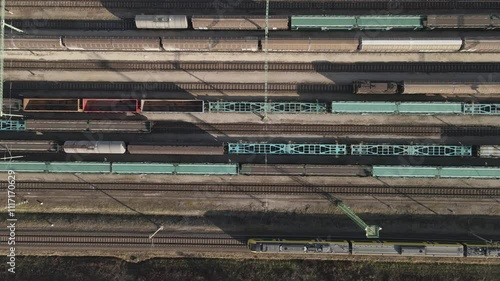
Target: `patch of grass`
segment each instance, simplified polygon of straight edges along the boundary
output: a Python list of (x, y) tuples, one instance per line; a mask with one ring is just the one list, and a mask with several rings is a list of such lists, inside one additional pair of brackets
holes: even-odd
[(139, 263), (129, 263), (120, 259), (93, 257), (78, 258), (72, 257), (39, 257), (30, 256), (18, 258), (15, 275), (8, 273), (6, 264), (1, 265), (0, 280), (47, 281), (58, 280), (87, 281), (148, 281), (152, 280), (193, 281), (229, 280), (234, 281), (277, 281), (281, 280), (294, 281), (309, 281), (324, 280), (347, 281), (458, 281), (496, 281), (500, 275), (500, 265), (492, 265), (441, 263), (410, 263), (400, 262), (396, 263), (368, 261), (329, 261), (307, 260), (243, 260), (221, 259), (153, 259)]

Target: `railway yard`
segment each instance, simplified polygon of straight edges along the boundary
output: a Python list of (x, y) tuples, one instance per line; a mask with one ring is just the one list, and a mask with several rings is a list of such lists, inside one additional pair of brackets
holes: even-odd
[[(1, 172), (5, 175), (0, 202), (16, 220), (15, 242), (17, 255), (106, 256), (143, 260), (154, 257), (204, 257), (248, 259), (328, 259), (499, 264), (500, 258), (500, 1), (415, 1), (270, 0), (266, 10), (266, 0), (217, 1), (199, 0), (149, 1), (120, 0), (6, 0), (2, 53), (2, 87), (0, 131)], [(10, 237), (2, 235), (0, 242), (7, 245)]]

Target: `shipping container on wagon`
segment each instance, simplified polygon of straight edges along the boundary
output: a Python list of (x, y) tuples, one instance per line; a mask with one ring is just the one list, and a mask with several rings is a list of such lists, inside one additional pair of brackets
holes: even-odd
[(21, 99), (9, 98), (4, 98), (3, 101), (2, 107), (4, 112), (19, 111), (23, 106), (23, 102)]
[(63, 147), (65, 153), (91, 154), (124, 154), (126, 151), (126, 146), (125, 142), (121, 141), (65, 141)]
[(78, 112), (82, 111), (80, 101), (80, 99), (66, 99), (44, 98), (24, 98), (23, 101), (23, 111), (26, 112)]
[(484, 158), (500, 158), (500, 146), (498, 145), (481, 145), (479, 148), (478, 153), (479, 157)]
[[(268, 38), (268, 51), (273, 52), (352, 52), (357, 51), (359, 44), (359, 40), (355, 38), (348, 39), (334, 38), (331, 39), (327, 38), (310, 38)], [(265, 51), (265, 44), (266, 43), (262, 42), (262, 47)]]
[(382, 166), (374, 165), (372, 168), (372, 175), (375, 177), (411, 178), (459, 178), (482, 179), (500, 179), (500, 167), (486, 167), (482, 166), (470, 167), (462, 166), (452, 167), (430, 166)]
[(98, 173), (99, 174), (107, 174), (111, 172), (111, 163), (107, 162), (46, 162), (46, 168), (47, 172), (52, 173), (85, 173), (94, 174)]
[(426, 27), (430, 29), (439, 28), (460, 28), (481, 29), (492, 28), (492, 15), (428, 15), (425, 23)]
[(141, 101), (141, 111), (144, 113), (204, 113), (204, 100), (164, 100), (146, 99)]
[(498, 37), (464, 37), (463, 42), (464, 40), (464, 44), (462, 50), (464, 52), (500, 52), (500, 38)]
[(137, 99), (83, 99), (83, 112), (108, 113), (140, 112), (139, 104)]
[(190, 145), (182, 146), (158, 145), (139, 145), (129, 144), (127, 148), (130, 154), (157, 154), (180, 155), (224, 155), (225, 151), (224, 146), (194, 146)]
[(401, 91), (398, 83), (390, 81), (372, 81), (361, 80), (353, 82), (354, 93), (357, 94), (397, 94)]
[(162, 45), (164, 50), (169, 51), (203, 51), (236, 52), (255, 52), (259, 50), (259, 41), (258, 37), (162, 37)]
[(59, 147), (58, 143), (54, 141), (34, 140), (0, 140), (0, 152), (17, 152), (30, 153), (51, 152), (55, 152), (59, 151)]
[(331, 107), (332, 113), (339, 114), (406, 114), (429, 115), (441, 115), (462, 114), (463, 112), (462, 103), (436, 102), (377, 102), (379, 101), (371, 102), (362, 102), (350, 101), (346, 102), (343, 101), (339, 102), (332, 102)]
[[(193, 28), (199, 30), (261, 30), (265, 29), (266, 17), (264, 16), (243, 15), (239, 16), (220, 16), (200, 15), (196, 15), (191, 17)], [(270, 16), (268, 22), (269, 30), (288, 30), (289, 26), (289, 18), (286, 16)]]
[(452, 83), (440, 82), (410, 82), (404, 81), (404, 89), (402, 94), (421, 94), (432, 95), (455, 96), (469, 96), (469, 95), (481, 97), (500, 97), (500, 83), (480, 82), (461, 83), (457, 82)]
[(13, 171), (16, 172), (25, 172), (42, 173), (46, 172), (46, 170), (47, 166), (45, 162), (23, 161), (3, 161), (1, 162), (0, 163), (0, 171), (3, 172)]
[(463, 42), (460, 37), (436, 39), (414, 38), (374, 38), (362, 37), (361, 39), (360, 50), (364, 52), (456, 52), (460, 50)]
[(87, 50), (132, 51), (161, 51), (160, 37), (71, 37), (65, 36), (63, 39), (64, 45), (71, 50)]
[(179, 163), (181, 164), (176, 164), (176, 168), (175, 173), (179, 175), (238, 175), (238, 164), (213, 163), (207, 163), (189, 164)]
[(421, 16), (411, 15), (403, 15), (399, 16), (393, 15), (376, 15), (372, 16), (357, 16), (357, 27), (362, 30), (391, 30), (395, 29), (402, 30), (417, 30), (423, 28), (423, 21)]
[(291, 16), (291, 30), (350, 30), (355, 28), (357, 24), (356, 16), (332, 16), (299, 15), (295, 16)]
[(4, 42), (4, 48), (7, 50), (64, 50), (66, 49), (63, 44), (61, 36), (6, 36)]
[(135, 18), (136, 27), (139, 29), (188, 29), (188, 21), (187, 16), (183, 15), (136, 15)]

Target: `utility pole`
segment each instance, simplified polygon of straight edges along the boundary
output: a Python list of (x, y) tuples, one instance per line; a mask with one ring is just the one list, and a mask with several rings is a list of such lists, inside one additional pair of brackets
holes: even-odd
[(161, 225), (153, 234), (149, 236), (149, 239), (151, 239), (160, 231), (164, 229), (163, 225), (162, 227)]
[(265, 94), (264, 101), (264, 114), (263, 121), (267, 121), (268, 119), (268, 71), (269, 67), (268, 54), (268, 44), (269, 22), (269, 4), (270, 0), (266, 0), (266, 7), (265, 28), (265, 37), (264, 44), (263, 48), (265, 48), (265, 52), (264, 73), (264, 96)]

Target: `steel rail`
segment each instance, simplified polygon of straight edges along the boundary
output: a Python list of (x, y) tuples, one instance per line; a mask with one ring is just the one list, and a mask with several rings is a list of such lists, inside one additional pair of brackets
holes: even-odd
[(143, 192), (199, 192), (214, 193), (237, 194), (245, 193), (260, 194), (279, 194), (298, 195), (328, 193), (348, 195), (391, 195), (410, 196), (470, 197), (479, 198), (500, 197), (500, 187), (483, 188), (465, 187), (420, 186), (410, 185), (399, 186), (363, 185), (348, 185), (344, 184), (328, 185), (315, 185), (279, 184), (211, 183), (188, 183), (172, 184), (150, 183), (95, 183), (69, 182), (17, 182), (16, 184), (18, 189), (23, 192), (48, 191), (93, 191), (97, 190), (110, 191)]
[[(111, 83), (107, 82), (47, 82), (25, 81), (16, 81), (12, 82), (6, 82), (5, 85), (13, 93), (28, 91), (48, 90), (53, 91), (61, 90), (68, 91), (75, 90), (84, 91), (145, 91), (152, 92), (157, 91), (166, 92), (189, 91), (207, 91), (218, 92), (222, 91), (243, 92), (252, 92), (257, 91), (261, 92), (265, 89), (263, 83), (180, 83), (166, 82), (148, 83), (126, 82), (115, 82)], [(353, 92), (352, 84), (332, 84), (314, 83), (306, 84), (284, 83), (268, 83), (269, 92), (288, 92), (311, 93), (317, 93), (321, 92), (328, 93), (336, 92), (349, 93)]]
[(432, 135), (441, 136), (441, 127), (435, 126), (417, 126), (395, 125), (391, 126), (387, 125), (334, 125), (312, 124), (267, 124), (265, 127), (260, 124), (236, 123), (231, 124), (225, 123), (174, 123), (157, 121), (153, 123), (152, 131), (161, 132), (166, 131), (184, 133), (195, 133), (200, 131), (214, 133), (260, 134), (264, 135), (275, 134), (289, 134), (312, 133), (324, 135), (337, 135), (341, 134), (362, 135), (385, 134), (391, 135), (428, 136)]
[[(4, 66), (6, 70), (93, 70), (154, 71), (265, 71), (265, 66), (264, 62), (167, 62), (123, 61), (52, 61), (12, 60)], [(368, 63), (332, 63), (328, 62), (308, 63), (281, 63), (269, 62), (269, 71), (306, 72), (419, 72), (423, 73), (436, 72), (458, 72), (463, 73), (467, 72), (471, 73), (480, 72), (500, 72), (500, 64), (496, 63), (456, 63), (414, 62)]]
[[(189, 1), (177, 0), (173, 1), (155, 0), (144, 1), (140, 0), (89, 0), (83, 1), (75, 0), (71, 1), (67, 0), (7, 0), (7, 7), (51, 7), (74, 8), (143, 9), (195, 9), (199, 10), (204, 9), (235, 9), (239, 10), (246, 9), (252, 9), (265, 10), (265, 1), (258, 1), (244, 0), (233, 3), (207, 0)], [(391, 7), (399, 9), (496, 9), (500, 8), (500, 3), (497, 1), (472, 1), (468, 0), (446, 1), (442, 0), (430, 1), (414, 0), (398, 1), (396, 5), (393, 1), (386, 0), (374, 1), (349, 1), (345, 0), (335, 1), (330, 0), (312, 1), (301, 0), (287, 1), (270, 1), (270, 10), (291, 9), (381, 9), (386, 10)]]
[[(23, 245), (54, 245), (77, 246), (87, 245), (110, 246), (141, 246), (154, 244), (156, 246), (185, 246), (208, 247), (247, 247), (244, 242), (231, 238), (209, 237), (169, 237), (155, 236), (152, 240), (147, 236), (107, 236), (83, 235), (79, 234), (71, 235), (60, 235), (56, 234), (52, 235), (30, 235), (18, 234), (16, 237), (16, 243)], [(0, 239), (1, 243), (6, 242), (6, 237), (2, 236)]]

